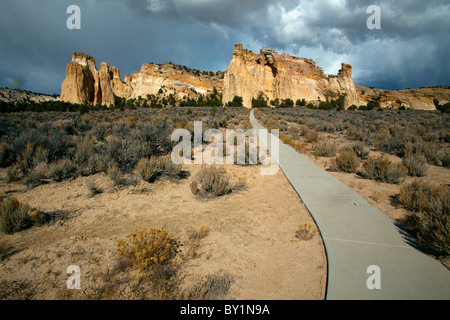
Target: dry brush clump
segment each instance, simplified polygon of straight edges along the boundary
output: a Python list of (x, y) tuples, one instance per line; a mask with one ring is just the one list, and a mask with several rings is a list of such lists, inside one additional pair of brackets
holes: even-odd
[(301, 240), (307, 241), (312, 239), (317, 232), (310, 224), (303, 224), (305, 225), (300, 225), (295, 234), (295, 237)]
[(32, 222), (28, 213), (31, 209), (28, 205), (20, 203), (19, 201), (15, 199), (8, 198), (0, 200), (0, 228), (3, 233), (8, 234), (13, 234), (31, 227), (32, 226)]
[(372, 180), (394, 184), (398, 184), (402, 183), (407, 173), (407, 169), (404, 165), (400, 164), (394, 163), (385, 156), (380, 156), (378, 157), (369, 157), (369, 159), (363, 163), (363, 168), (360, 173), (364, 178)]
[(182, 170), (182, 165), (174, 164), (170, 156), (165, 156), (163, 157), (153, 157), (149, 159), (145, 158), (140, 159), (136, 165), (135, 170), (140, 176), (144, 180), (151, 183), (155, 181), (158, 176), (164, 176), (172, 178), (177, 178), (181, 176)]
[(356, 173), (360, 165), (360, 159), (357, 157), (356, 153), (352, 150), (348, 150), (350, 151), (344, 151), (339, 154), (335, 159), (332, 159), (331, 164), (331, 169), (336, 171), (340, 171), (348, 173)]
[(356, 153), (357, 157), (358, 157), (364, 160), (368, 158), (370, 152), (367, 148), (365, 144), (362, 142), (356, 142), (346, 147), (346, 150), (352, 150)]
[(334, 142), (330, 141), (326, 140), (328, 141), (321, 141), (317, 144), (314, 147), (314, 151), (317, 156), (328, 157), (332, 157), (336, 156), (337, 152), (337, 146)]
[(414, 236), (425, 251), (437, 255), (450, 255), (450, 187), (443, 185), (436, 185), (423, 180), (416, 180), (402, 187), (398, 198), (399, 202), (412, 212), (404, 219), (400, 221), (402, 226)]
[(166, 231), (155, 229), (131, 232), (127, 237), (127, 241), (121, 240), (117, 242), (118, 251), (119, 255), (125, 259), (129, 264), (141, 271), (147, 270), (156, 265), (160, 265), (170, 263), (179, 252), (179, 249), (183, 244)]
[(39, 226), (43, 224), (48, 222), (50, 219), (49, 215), (36, 209), (32, 208), (28, 205), (20, 202), (14, 198), (6, 198), (4, 199), (0, 199), (0, 231), (6, 234), (13, 234), (30, 228), (34, 226)]
[(402, 160), (402, 164), (407, 168), (409, 176), (420, 177), (424, 177), (427, 175), (428, 167), (427, 160), (425, 156), (420, 154), (407, 154)]
[(195, 195), (200, 195), (205, 198), (209, 198), (222, 196), (230, 192), (231, 189), (229, 177), (227, 176), (226, 169), (222, 167), (218, 168), (214, 166), (203, 166), (200, 170), (195, 179), (190, 183), (191, 192)]

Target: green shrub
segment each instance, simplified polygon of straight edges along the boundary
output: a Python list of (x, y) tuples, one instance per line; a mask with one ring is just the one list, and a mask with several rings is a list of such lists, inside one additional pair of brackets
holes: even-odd
[(229, 104), (230, 107), (242, 107), (243, 105), (243, 98), (239, 96), (234, 96), (232, 100)]
[(416, 180), (402, 187), (398, 199), (407, 209), (414, 212), (400, 221), (403, 227), (414, 236), (425, 251), (437, 255), (450, 255), (450, 188), (447, 186), (438, 186), (422, 180)]
[(384, 156), (378, 157), (369, 157), (369, 159), (363, 163), (363, 169), (361, 173), (362, 176), (368, 179), (373, 180), (395, 184), (400, 184), (403, 180), (407, 173), (407, 168), (401, 164), (396, 164), (391, 162), (388, 158)]
[(217, 169), (215, 166), (203, 166), (200, 170), (194, 181), (190, 185), (192, 193), (195, 195), (200, 195), (206, 198), (215, 197), (221, 196), (227, 194), (230, 190), (230, 184), (229, 179), (224, 168)]

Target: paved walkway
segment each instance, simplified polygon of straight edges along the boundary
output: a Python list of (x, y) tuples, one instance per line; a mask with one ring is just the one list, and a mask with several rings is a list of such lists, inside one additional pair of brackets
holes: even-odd
[[(331, 300), (374, 300), (378, 299), (387, 300), (409, 300), (414, 299), (450, 300), (450, 272), (440, 262), (414, 248), (414, 241), (396, 227), (393, 221), (382, 212), (368, 203), (364, 198), (285, 144), (279, 141), (279, 165), (291, 184), (302, 200), (317, 224), (323, 238), (328, 260), (328, 274), (326, 299)], [(374, 265), (379, 267), (381, 288), (369, 290), (366, 281), (375, 273), (367, 271), (368, 267)], [(263, 128), (255, 119), (252, 110), (250, 120), (255, 130)], [(270, 139), (266, 144), (270, 152)]]

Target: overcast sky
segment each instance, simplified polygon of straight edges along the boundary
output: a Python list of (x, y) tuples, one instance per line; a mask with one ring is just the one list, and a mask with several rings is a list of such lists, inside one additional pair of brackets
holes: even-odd
[[(356, 84), (387, 89), (397, 89), (450, 84), (450, 1), (397, 0), (393, 1), (377, 0), (146, 0), (1, 0), (0, 23), (0, 87), (16, 87), (37, 92), (59, 94), (73, 50), (94, 56), (98, 65), (103, 61), (120, 69), (122, 78), (131, 72), (138, 71), (143, 63), (161, 63), (168, 61), (206, 71), (226, 70), (231, 60), (235, 43), (242, 43), (246, 48), (258, 53), (260, 48), (274, 49), (278, 52), (313, 59), (328, 74), (337, 74), (342, 62), (353, 65), (353, 76)], [(81, 30), (69, 30), (65, 24), (69, 16), (66, 12), (68, 5), (78, 5), (81, 10)], [(369, 5), (378, 5), (381, 10), (381, 30), (368, 30), (366, 22), (371, 15), (366, 12)]]

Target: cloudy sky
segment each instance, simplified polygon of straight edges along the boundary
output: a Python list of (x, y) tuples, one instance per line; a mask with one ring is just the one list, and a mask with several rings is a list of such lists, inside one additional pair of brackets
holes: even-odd
[[(122, 79), (125, 75), (139, 70), (143, 63), (161, 63), (168, 61), (206, 71), (226, 70), (230, 62), (235, 43), (242, 43), (246, 48), (258, 53), (260, 48), (269, 48), (296, 56), (314, 59), (327, 74), (337, 74), (342, 62), (353, 64), (353, 75), (356, 84), (388, 89), (397, 89), (450, 84), (450, 2), (446, 0), (397, 0), (393, 1), (377, 0), (127, 0), (1, 0), (0, 21), (0, 87), (16, 87), (37, 92), (59, 94), (66, 67), (74, 50), (94, 56), (98, 65), (103, 61), (120, 68)], [(69, 30), (66, 25), (69, 16), (66, 12), (69, 5), (77, 5), (81, 10), (81, 30)], [(371, 4), (381, 8), (381, 30), (367, 29), (367, 21), (371, 14), (366, 11)]]

